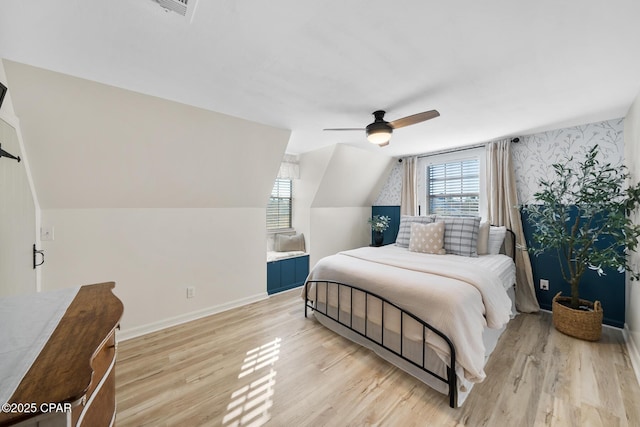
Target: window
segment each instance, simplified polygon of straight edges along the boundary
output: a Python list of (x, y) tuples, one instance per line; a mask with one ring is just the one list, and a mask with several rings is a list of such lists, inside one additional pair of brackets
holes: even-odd
[(429, 214), (454, 215), (480, 215), (480, 166), (478, 158), (432, 164), (427, 167), (427, 201)]
[(267, 208), (267, 230), (271, 231), (291, 228), (292, 208), (292, 180), (277, 178), (274, 184)]

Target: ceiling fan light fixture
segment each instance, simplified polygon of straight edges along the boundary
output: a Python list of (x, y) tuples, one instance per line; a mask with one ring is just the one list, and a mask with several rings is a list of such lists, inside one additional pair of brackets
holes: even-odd
[(412, 125), (428, 120), (432, 119), (440, 115), (437, 110), (431, 110), (409, 116), (389, 122), (384, 120), (385, 111), (381, 110), (373, 111), (375, 120), (364, 129), (358, 128), (333, 128), (323, 129), (326, 131), (358, 131), (365, 130), (368, 141), (381, 147), (388, 145), (394, 129), (396, 129)]
[(366, 132), (368, 141), (374, 144), (379, 145), (383, 145), (388, 143), (390, 139), (393, 130), (386, 121), (377, 121), (372, 123), (366, 127)]
[(381, 130), (371, 133), (370, 132), (367, 136), (368, 141), (372, 143), (377, 145), (381, 145), (389, 142), (389, 141), (391, 137), (391, 132), (387, 130)]

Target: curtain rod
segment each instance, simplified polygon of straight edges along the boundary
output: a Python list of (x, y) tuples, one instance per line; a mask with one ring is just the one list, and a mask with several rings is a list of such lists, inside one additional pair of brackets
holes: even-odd
[[(463, 151), (480, 148), (486, 146), (487, 143), (479, 143), (471, 145), (457, 148), (447, 149), (434, 152), (417, 155), (417, 158), (422, 158), (445, 154), (453, 153)], [(519, 143), (520, 139), (516, 137), (511, 139), (510, 142), (515, 143)]]
[(446, 154), (474, 149), (480, 148), (485, 146), (485, 142), (481, 144), (476, 144), (464, 147), (448, 149), (429, 153), (422, 154), (417, 156), (419, 158), (431, 157), (432, 156)]

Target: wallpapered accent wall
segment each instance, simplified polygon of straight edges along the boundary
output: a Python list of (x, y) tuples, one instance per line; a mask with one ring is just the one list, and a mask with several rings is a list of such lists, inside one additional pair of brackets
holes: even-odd
[(383, 185), (377, 198), (373, 205), (376, 206), (400, 206), (401, 202), (402, 178), (403, 164), (397, 161), (396, 161), (386, 181)]
[[(623, 128), (624, 118), (616, 119), (533, 134), (520, 137), (520, 142), (512, 145), (512, 150), (518, 197), (521, 204), (533, 201), (533, 195), (538, 189), (538, 181), (542, 178), (547, 178), (552, 172), (551, 165), (568, 156), (582, 157), (586, 147), (590, 147), (596, 143), (600, 146), (602, 159), (616, 166), (622, 164), (624, 159), (624, 151)], [(373, 206), (396, 206), (400, 204), (402, 181), (402, 163), (396, 163)]]
[(512, 151), (518, 199), (522, 203), (528, 203), (533, 201), (533, 195), (538, 189), (538, 181), (553, 176), (553, 164), (567, 157), (573, 156), (577, 159), (582, 159), (586, 150), (596, 144), (600, 146), (601, 159), (615, 166), (623, 164), (624, 158), (623, 119), (617, 119), (539, 133), (522, 137), (520, 142), (512, 145)]

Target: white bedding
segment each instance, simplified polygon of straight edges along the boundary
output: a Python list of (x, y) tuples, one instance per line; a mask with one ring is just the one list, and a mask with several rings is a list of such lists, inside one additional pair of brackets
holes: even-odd
[[(309, 280), (334, 281), (360, 287), (383, 297), (419, 317), (440, 330), (452, 340), (456, 349), (458, 365), (456, 371), (459, 377), (478, 383), (484, 379), (485, 348), (482, 337), (485, 327), (500, 329), (510, 320), (512, 304), (505, 290), (515, 282), (515, 269), (512, 259), (503, 255), (492, 255), (473, 258), (450, 255), (431, 255), (412, 252), (394, 245), (384, 247), (355, 249), (327, 257), (318, 262), (309, 276)], [(436, 334), (428, 333), (426, 339), (428, 344), (445, 363), (449, 358), (448, 346)], [(354, 315), (363, 316), (365, 307), (354, 298)], [(334, 296), (329, 295), (329, 306), (335, 305)], [(317, 299), (322, 302), (325, 298), (321, 292)]]
[[(493, 255), (490, 254), (486, 255), (481, 255), (476, 258), (469, 257), (465, 257), (465, 262), (473, 265), (477, 265), (490, 270), (497, 274), (499, 282), (503, 287), (505, 289), (512, 287), (515, 283), (516, 268), (512, 258), (502, 254), (495, 254)], [(455, 257), (455, 255), (449, 255), (447, 256)]]

